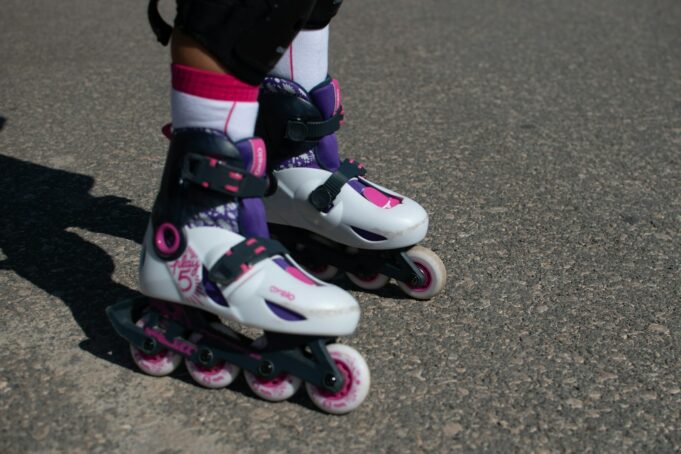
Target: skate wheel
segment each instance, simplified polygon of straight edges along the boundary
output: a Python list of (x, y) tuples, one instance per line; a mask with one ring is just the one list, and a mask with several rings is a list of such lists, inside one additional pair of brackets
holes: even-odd
[(256, 395), (265, 400), (275, 402), (283, 401), (289, 398), (295, 394), (301, 386), (302, 382), (300, 378), (287, 374), (282, 374), (272, 379), (265, 379), (258, 376), (249, 371), (244, 370), (244, 376), (249, 387)]
[(441, 291), (446, 282), (446, 268), (438, 255), (431, 250), (418, 245), (411, 248), (407, 253), (409, 257), (424, 274), (426, 281), (424, 285), (420, 287), (413, 287), (403, 282), (398, 283), (401, 289), (409, 296), (416, 299), (429, 299)]
[[(169, 374), (178, 368), (182, 361), (182, 355), (167, 349), (161, 349), (158, 353), (151, 355), (145, 353), (141, 350), (131, 344), (130, 349), (133, 360), (140, 370), (149, 375), (156, 376), (164, 376)], [(144, 327), (144, 317), (135, 324), (139, 327)]]
[(306, 267), (305, 269), (319, 280), (326, 281), (330, 280), (336, 276), (338, 272), (338, 268), (330, 265), (320, 265), (322, 266), (310, 267)]
[[(221, 361), (210, 367), (206, 367), (189, 360), (185, 358), (185, 365), (190, 375), (196, 382), (202, 386), (215, 389), (229, 386), (236, 378), (240, 371), (240, 367), (227, 362)], [(195, 333), (190, 337), (190, 341), (194, 343), (198, 342), (201, 338), (201, 334)]]
[(327, 346), (329, 354), (344, 377), (344, 384), (342, 389), (336, 393), (329, 392), (306, 382), (306, 387), (309, 397), (317, 407), (326, 412), (334, 414), (346, 414), (360, 406), (367, 396), (370, 386), (370, 374), (369, 369), (362, 355), (352, 348), (342, 344), (331, 344)]
[(346, 275), (350, 281), (358, 287), (365, 290), (376, 290), (381, 288), (385, 286), (389, 281), (389, 277), (385, 275), (379, 273), (375, 273), (371, 275), (358, 275), (350, 273), (346, 273)]

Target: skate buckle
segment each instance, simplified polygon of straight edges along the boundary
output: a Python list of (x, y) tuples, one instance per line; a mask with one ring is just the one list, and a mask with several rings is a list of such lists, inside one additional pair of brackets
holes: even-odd
[(340, 192), (342, 188), (350, 179), (361, 176), (366, 175), (366, 170), (362, 164), (350, 159), (345, 159), (334, 173), (331, 174), (325, 182), (309, 194), (308, 201), (319, 211), (324, 212), (329, 210), (333, 202)]

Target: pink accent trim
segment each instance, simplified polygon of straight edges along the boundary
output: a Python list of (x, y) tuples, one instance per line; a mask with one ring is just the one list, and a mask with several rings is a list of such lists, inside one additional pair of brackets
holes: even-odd
[(228, 126), (235, 108), (237, 103), (235, 101), (230, 108), (228, 115), (226, 119), (223, 131), (225, 135), (228, 135)]
[(224, 254), (227, 256), (231, 256), (233, 252), (232, 251), (231, 249), (229, 250)]
[(254, 252), (255, 252), (256, 255), (260, 254), (266, 250), (267, 249), (263, 246), (259, 246), (261, 247), (256, 248)]
[(255, 238), (251, 238), (246, 241), (246, 245), (250, 246), (251, 245), (256, 242), (256, 239)]
[(209, 187), (209, 183), (207, 182), (203, 182), (202, 185), (204, 188), (208, 188)]
[(266, 156), (266, 148), (265, 144), (263, 140), (259, 138), (254, 138), (250, 140), (252, 152), (252, 160), (250, 172), (256, 176), (261, 177), (265, 174), (267, 161)]
[(289, 47), (289, 54), (290, 74), (290, 79), (295, 81), (294, 77), (294, 73), (293, 56), (293, 43), (292, 41)]
[(286, 269), (287, 272), (299, 280), (309, 285), (316, 285), (313, 281), (306, 276), (303, 272), (296, 268), (292, 266), (288, 266)]
[(161, 130), (163, 134), (167, 139), (171, 139), (172, 137), (172, 123), (166, 123), (161, 129)]
[(239, 174), (241, 173), (233, 172), (229, 172), (229, 176), (233, 179), (239, 181), (240, 181), (243, 179), (243, 175)]
[(426, 267), (420, 263), (415, 261), (417, 268), (423, 273), (425, 278), (425, 282), (423, 286), (419, 287), (415, 287), (409, 286), (410, 289), (415, 292), (423, 292), (427, 290), (432, 283), (433, 278), (430, 272), (427, 267)]
[(218, 162), (218, 160), (216, 159), (210, 159), (209, 164), (212, 167), (216, 167)]
[(234, 192), (238, 192), (238, 187), (231, 185), (225, 185), (224, 187), (227, 191)]
[(368, 200), (375, 205), (382, 208), (388, 209), (393, 207), (401, 203), (399, 199), (389, 196), (374, 188), (370, 187), (366, 187), (362, 192), (362, 195)]
[[(338, 109), (342, 107), (342, 102), (341, 98), (342, 98), (341, 92), (338, 80), (334, 79), (330, 82), (334, 89), (334, 113), (338, 111)], [(344, 110), (342, 113), (344, 114)]]
[(327, 399), (332, 401), (341, 400), (348, 396), (352, 390), (353, 384), (356, 379), (353, 373), (354, 371), (352, 364), (346, 364), (343, 360), (344, 358), (340, 355), (336, 354), (332, 354), (332, 357), (338, 370), (343, 375), (344, 381), (343, 387), (337, 393), (333, 393), (324, 390), (320, 390), (322, 395)]
[(258, 92), (258, 87), (243, 82), (231, 75), (217, 73), (177, 64), (171, 64), (172, 87), (176, 90), (188, 94), (214, 100), (248, 102), (257, 102)]
[[(180, 233), (174, 225), (170, 223), (162, 223), (157, 229), (155, 235), (155, 243), (157, 248), (161, 253), (169, 255), (175, 253), (178, 249), (180, 245)], [(170, 232), (173, 236), (172, 243), (169, 247), (166, 242), (166, 233)]]
[(247, 270), (248, 272), (249, 266), (245, 264), (241, 264), (240, 267), (243, 273), (245, 273)]

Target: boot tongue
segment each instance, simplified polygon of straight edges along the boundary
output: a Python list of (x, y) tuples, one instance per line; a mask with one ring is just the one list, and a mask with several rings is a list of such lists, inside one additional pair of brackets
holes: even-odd
[(244, 169), (255, 176), (262, 177), (265, 175), (266, 167), (266, 150), (264, 141), (259, 138), (252, 138), (240, 141), (235, 144), (244, 165)]
[[(342, 109), (340, 88), (336, 79), (328, 79), (311, 90), (310, 95), (311, 100), (319, 110), (325, 120), (336, 114)], [(316, 149), (316, 157), (321, 166), (331, 171), (337, 170), (340, 165), (340, 160), (338, 154), (338, 144), (336, 134), (332, 134), (322, 138), (319, 143)]]

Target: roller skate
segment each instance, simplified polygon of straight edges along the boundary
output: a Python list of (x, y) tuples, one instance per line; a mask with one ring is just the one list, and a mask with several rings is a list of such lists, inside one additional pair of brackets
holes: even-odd
[(424, 209), (414, 201), (365, 179), (366, 170), (362, 164), (350, 159), (340, 161), (335, 133), (342, 123), (343, 115), (340, 90), (337, 81), (330, 78), (308, 92), (295, 82), (279, 77), (269, 76), (262, 85), (259, 98), (260, 108), (255, 134), (265, 139), (268, 149), (269, 171), (271, 183), (269, 194), (265, 199), (267, 217), (273, 237), (284, 243), (308, 270), (322, 280), (330, 280), (341, 269), (354, 284), (363, 289), (374, 290), (382, 288), (392, 277), (408, 296), (418, 299), (429, 299), (441, 291), (446, 281), (446, 270), (441, 260), (434, 252), (416, 244), (424, 239), (428, 229), (428, 216)]
[[(313, 403), (326, 412), (340, 414), (352, 411), (365, 400), (370, 386), (370, 375), (366, 362), (358, 352), (348, 346), (336, 343), (336, 337), (353, 334), (361, 315), (358, 304), (347, 292), (319, 280), (299, 268), (283, 246), (269, 237), (261, 198), (267, 188), (265, 147), (261, 139), (247, 139), (234, 143), (221, 133), (202, 129), (185, 129), (173, 131), (161, 186), (144, 240), (139, 270), (142, 297), (122, 302), (107, 308), (107, 313), (117, 332), (128, 341), (134, 362), (145, 373), (157, 376), (170, 375), (183, 361), (193, 380), (207, 388), (227, 387), (243, 369), (247, 384), (255, 394), (268, 401), (281, 401), (290, 397), (304, 384)], [(264, 334), (254, 339), (226, 326), (222, 319), (262, 330)]]

